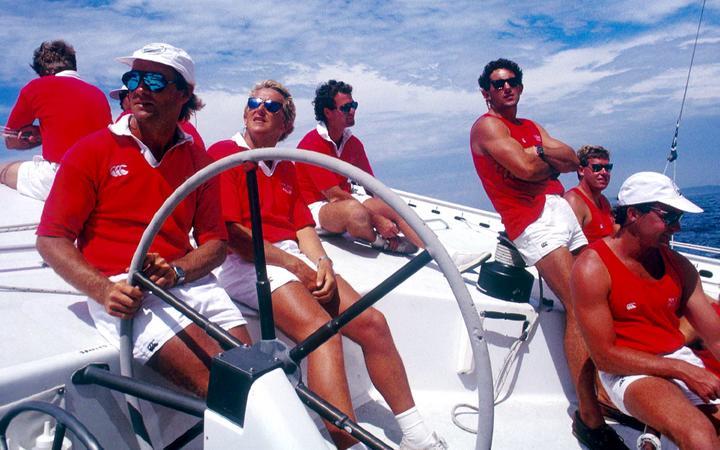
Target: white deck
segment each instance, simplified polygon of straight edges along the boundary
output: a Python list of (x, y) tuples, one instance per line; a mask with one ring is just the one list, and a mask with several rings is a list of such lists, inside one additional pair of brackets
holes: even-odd
[[(73, 387), (68, 380), (73, 371), (93, 361), (105, 361), (117, 370), (117, 353), (95, 332), (82, 296), (15, 292), (0, 289), (0, 354), (0, 414), (11, 403), (45, 391), (42, 397), (65, 405), (69, 411), (78, 415), (108, 448), (135, 447), (127, 428), (122, 400), (99, 387)], [(458, 307), (441, 272), (432, 262), (376, 305), (385, 313), (407, 369), (416, 402), (424, 418), (456, 449), (474, 449), (475, 436), (456, 427), (451, 421), (450, 410), (458, 403), (476, 404), (477, 392), (473, 376), (461, 373), (468, 360), (467, 339)], [(528, 341), (522, 347), (507, 380), (502, 402), (496, 407), (493, 449), (531, 448), (575, 449), (580, 447), (570, 431), (574, 397), (568, 378), (562, 348), (563, 310), (556, 300), (554, 309), (543, 308)], [(415, 196), (407, 199), (455, 258), (495, 250), (496, 232), (502, 228), (495, 214)], [(46, 267), (33, 249), (13, 249), (9, 247), (34, 244), (34, 231), (0, 233), (0, 285), (73, 290)], [(334, 261), (336, 270), (361, 292), (366, 292), (410, 259), (387, 255), (337, 237), (325, 239), (327, 251)], [(348, 342), (346, 360), (360, 423), (390, 442), (398, 443), (401, 436), (390, 412), (370, 384), (357, 347)], [(520, 333), (520, 322), (485, 320), (493, 371), (497, 375), (511, 345)], [(0, 226), (38, 222), (42, 205), (0, 186), (0, 198), (5, 209)], [(142, 407), (154, 439), (165, 444), (195, 422), (160, 408)], [(476, 288), (477, 272), (463, 275), (478, 310), (517, 312), (531, 316), (537, 314), (534, 306), (500, 301), (481, 294)], [(709, 293), (717, 296), (719, 272), (716, 261), (700, 259), (695, 264), (714, 272), (704, 279)], [(639, 433), (623, 427), (616, 427), (632, 446)], [(475, 417), (461, 415), (460, 422), (475, 428)], [(537, 306), (538, 286), (536, 281), (532, 301)], [(59, 396), (55, 388), (67, 384), (67, 390)], [(251, 328), (257, 340), (257, 322), (251, 322)], [(554, 295), (546, 289), (545, 296), (552, 299)]]

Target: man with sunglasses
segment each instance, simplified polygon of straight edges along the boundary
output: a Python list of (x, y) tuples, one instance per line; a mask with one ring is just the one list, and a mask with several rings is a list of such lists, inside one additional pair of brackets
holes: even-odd
[[(194, 144), (193, 138), (178, 127), (178, 123), (203, 106), (195, 91), (194, 63), (185, 51), (167, 44), (148, 44), (120, 61), (132, 67), (121, 79), (128, 89), (131, 112), (112, 125), (83, 138), (66, 153), (46, 203), (38, 230), (37, 249), (49, 265), (70, 284), (88, 296), (88, 309), (97, 329), (113, 345), (118, 346), (120, 319), (133, 319), (134, 358), (181, 386), (202, 397), (207, 393), (210, 358), (222, 349), (203, 330), (157, 297), (127, 283), (127, 270), (142, 234), (157, 210), (181, 183), (212, 161), (205, 151)], [(244, 342), (251, 342), (242, 315), (210, 273), (225, 259), (227, 234), (221, 219), (219, 181), (210, 179), (180, 203), (163, 225), (144, 260), (142, 271), (159, 286), (166, 288)], [(192, 229), (197, 248), (190, 243), (189, 234)]]
[(530, 120), (517, 117), (518, 102), (523, 91), (522, 70), (514, 61), (499, 59), (486, 64), (478, 80), (488, 111), (475, 122), (471, 130), (471, 149), (474, 165), (486, 192), (496, 210), (500, 215), (509, 239), (514, 243), (527, 265), (533, 265), (562, 303), (566, 312), (566, 326), (564, 340), (564, 350), (578, 402), (578, 408), (573, 419), (573, 431), (580, 441), (591, 449), (627, 449), (613, 430), (605, 424), (595, 393), (594, 370), (578, 329), (573, 312), (569, 287), (569, 278), (574, 258), (573, 254), (586, 245), (587, 241), (571, 208), (563, 196), (564, 188), (557, 178), (559, 174), (578, 170), (578, 159), (571, 147), (552, 137), (539, 125)]
[(623, 184), (618, 195), (616, 218), (621, 227), (617, 233), (594, 242), (579, 257), (572, 270), (571, 285), (577, 318), (590, 353), (598, 368), (602, 384), (617, 408), (667, 435), (682, 449), (719, 448), (720, 411), (716, 406), (720, 401), (720, 379), (704, 368), (702, 361), (685, 345), (685, 338), (680, 328), (680, 317), (685, 317), (703, 339), (713, 356), (720, 357), (720, 319), (706, 299), (698, 273), (692, 263), (669, 247), (671, 236), (680, 229), (680, 218), (684, 212), (699, 213), (703, 210), (684, 197), (673, 181), (664, 175), (652, 172), (641, 172), (630, 176)]
[(610, 161), (610, 155), (608, 150), (601, 146), (584, 145), (576, 152), (581, 165), (577, 170), (579, 182), (577, 186), (569, 190), (564, 196), (570, 205), (589, 243), (611, 234), (618, 228), (615, 224), (610, 204), (602, 192), (609, 185), (613, 165)]
[[(39, 77), (29, 82), (21, 91), (17, 101), (11, 112), (4, 132), (6, 148), (17, 150), (27, 150), (42, 145), (42, 154), (34, 156), (31, 161), (16, 161), (0, 165), (0, 182), (26, 196), (45, 201), (51, 187), (61, 160), (66, 150), (81, 138), (111, 123), (110, 107), (103, 93), (96, 87), (82, 80), (78, 75), (75, 50), (72, 46), (61, 40), (44, 42), (34, 51), (32, 67)], [(33, 122), (38, 121), (39, 126)]]
[[(308, 204), (320, 232), (347, 233), (354, 238), (365, 241), (375, 248), (392, 253), (412, 254), (424, 245), (420, 238), (398, 214), (383, 201), (366, 194), (353, 193), (348, 179), (326, 169), (304, 163), (297, 163), (298, 177), (303, 197)], [(361, 141), (349, 130), (355, 123), (355, 114), (358, 104), (352, 97), (352, 86), (341, 81), (331, 80), (318, 86), (313, 104), (318, 125), (299, 142), (298, 148), (314, 151), (343, 160), (373, 175), (372, 170)]]

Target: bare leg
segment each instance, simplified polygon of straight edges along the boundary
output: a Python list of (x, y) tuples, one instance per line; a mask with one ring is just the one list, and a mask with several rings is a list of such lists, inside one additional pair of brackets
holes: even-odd
[[(190, 324), (167, 342), (152, 356), (147, 365), (168, 379), (173, 383), (194, 393), (204, 398), (207, 397), (207, 392), (209, 380), (209, 371), (212, 358), (223, 350), (216, 341), (210, 337), (201, 328), (194, 324)], [(245, 344), (251, 344), (251, 339), (245, 326), (237, 326), (228, 331)]]
[(416, 234), (405, 220), (401, 218), (397, 212), (383, 201), (377, 198), (370, 198), (363, 202), (363, 205), (375, 213), (383, 216), (395, 223), (403, 234), (406, 237), (415, 245), (420, 248), (424, 248), (425, 246), (423, 242), (417, 234)]
[(376, 238), (376, 233), (371, 222), (371, 218), (369, 212), (361, 203), (354, 199), (351, 199), (328, 203), (321, 208), (319, 212), (319, 220), (320, 224), (324, 229), (334, 233), (341, 233), (348, 232), (352, 237), (362, 239), (369, 242), (374, 242)]
[[(369, 308), (342, 329), (342, 334), (346, 336), (361, 346), (366, 364), (371, 380), (388, 404), (395, 415), (402, 413), (415, 406), (404, 365), (394, 342), (384, 315), (375, 309)], [(337, 280), (340, 297), (340, 312), (345, 310), (359, 299), (359, 295), (345, 280), (338, 276)]]
[(594, 381), (595, 368), (581, 335), (576, 320), (571, 300), (570, 283), (570, 274), (574, 258), (566, 247), (560, 247), (547, 255), (534, 265), (552, 290), (559, 298), (566, 310), (566, 326), (564, 340), (565, 354), (578, 400), (579, 406), (579, 411), (582, 421), (591, 428), (597, 428), (605, 423), (597, 400)]
[[(682, 449), (702, 450), (707, 449), (720, 449), (720, 440), (718, 440), (716, 427), (710, 419), (697, 407), (691, 404), (677, 385), (666, 379), (655, 377), (648, 377), (636, 381), (630, 384), (625, 393), (624, 402), (629, 412), (635, 417), (651, 426), (666, 435)], [(717, 423), (718, 417), (717, 408), (714, 408), (713, 420)]]
[[(305, 338), (331, 318), (324, 306), (337, 309), (337, 298), (329, 305), (321, 305), (300, 282), (290, 282), (272, 292), (273, 310), (276, 326), (295, 342)], [(355, 420), (348, 383), (346, 378), (341, 337), (337, 335), (308, 355), (308, 386), (318, 394)], [(326, 427), (338, 449), (345, 449), (358, 442), (348, 434), (326, 422)]]
[(17, 189), (17, 180), (19, 167), (24, 161), (15, 161), (8, 163), (4, 164), (0, 164), (0, 183), (8, 186), (13, 189)]

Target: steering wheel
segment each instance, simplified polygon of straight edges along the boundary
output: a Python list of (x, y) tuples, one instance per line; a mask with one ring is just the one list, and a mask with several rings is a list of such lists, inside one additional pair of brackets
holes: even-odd
[[(308, 163), (325, 168), (354, 180), (383, 200), (399, 214), (421, 238), (426, 246), (426, 250), (435, 261), (447, 280), (460, 309), (470, 341), (475, 365), (478, 390), (478, 417), (476, 449), (487, 449), (491, 447), (494, 421), (493, 400), (493, 383), (489, 355), (481, 319), (476, 310), (465, 283), (446, 250), (437, 237), (408, 205), (395, 193), (378, 180), (355, 166), (335, 158), (315, 152), (288, 148), (260, 148), (230, 155), (203, 168), (188, 179), (168, 198), (157, 212), (143, 234), (134, 255), (129, 269), (128, 280), (132, 285), (136, 273), (140, 271), (144, 257), (156, 235), (169, 215), (183, 199), (203, 183), (220, 173), (248, 161), (257, 162), (263, 160), (284, 160)], [(124, 320), (121, 327), (121, 353), (120, 358), (123, 375), (132, 376), (132, 320)]]

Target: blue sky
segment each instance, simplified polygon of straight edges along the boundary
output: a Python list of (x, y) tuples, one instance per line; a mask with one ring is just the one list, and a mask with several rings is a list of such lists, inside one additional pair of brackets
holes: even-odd
[[(0, 27), (5, 53), (0, 69), (0, 122), (5, 123), (20, 88), (35, 75), (29, 67), (33, 50), (44, 40), (62, 38), (76, 46), (80, 75), (105, 91), (116, 88), (126, 67), (114, 61), (147, 43), (161, 41), (185, 48), (195, 60), (198, 81), (197, 92), (208, 106), (197, 116), (197, 127), (208, 144), (228, 137), (241, 128), (241, 111), (249, 88), (258, 80), (272, 78), (287, 84), (299, 107), (295, 130), (285, 143), (294, 146), (314, 124), (311, 102), (316, 84), (334, 77), (352, 84), (359, 105), (354, 132), (364, 143), (378, 178), (393, 187), (473, 206), (489, 206), (471, 163), (468, 141), (469, 129), (476, 118), (487, 110), (477, 87), (477, 76), (487, 62), (500, 57), (514, 59), (525, 69), (525, 88), (518, 114), (540, 122), (550, 134), (576, 148), (585, 143), (602, 144), (612, 151), (616, 169), (608, 193), (614, 196), (623, 178), (639, 170), (663, 171), (679, 110), (702, 0), (538, 1), (386, 1), (220, 2), (136, 1), (1, 1)], [(707, 4), (680, 133), (677, 179), (681, 187), (720, 183), (717, 159), (720, 137), (720, 2), (710, 0)], [(27, 156), (0, 149), (1, 159)], [(574, 175), (562, 177), (567, 188), (575, 183)]]

